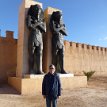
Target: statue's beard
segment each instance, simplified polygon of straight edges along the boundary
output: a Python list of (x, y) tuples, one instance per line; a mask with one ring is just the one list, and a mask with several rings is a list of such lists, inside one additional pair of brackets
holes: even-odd
[(38, 15), (37, 20), (40, 20), (40, 15)]
[(38, 20), (40, 19), (40, 15), (36, 14), (35, 19)]
[(39, 10), (36, 14), (36, 19), (39, 20), (40, 18), (40, 14)]

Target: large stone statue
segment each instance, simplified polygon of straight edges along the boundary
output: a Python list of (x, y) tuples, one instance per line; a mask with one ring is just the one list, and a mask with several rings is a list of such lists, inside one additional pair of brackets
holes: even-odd
[(30, 74), (40, 74), (44, 73), (42, 71), (42, 58), (43, 42), (43, 37), (42, 37), (44, 32), (46, 32), (46, 24), (44, 22), (44, 14), (42, 9), (39, 5), (35, 4), (37, 5), (31, 5), (31, 6), (28, 11), (27, 18), (27, 26), (30, 32), (29, 38), (28, 40), (28, 44), (29, 60), (29, 68)]
[(59, 71), (61, 73), (66, 73), (64, 69), (64, 41), (63, 43), (64, 39), (64, 35), (67, 35), (65, 28), (65, 26), (62, 19), (62, 13), (59, 11), (55, 11), (57, 12), (53, 12), (50, 19), (50, 26), (52, 33), (52, 62), (56, 67), (57, 73)]

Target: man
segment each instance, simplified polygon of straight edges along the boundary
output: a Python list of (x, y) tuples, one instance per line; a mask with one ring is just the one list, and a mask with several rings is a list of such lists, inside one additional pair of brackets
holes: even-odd
[(52, 107), (57, 107), (57, 97), (58, 99), (60, 95), (61, 97), (61, 86), (60, 79), (58, 75), (55, 71), (55, 67), (52, 63), (49, 67), (49, 71), (44, 77), (42, 84), (42, 94), (45, 99), (46, 97), (46, 107), (51, 107), (51, 103), (52, 105)]

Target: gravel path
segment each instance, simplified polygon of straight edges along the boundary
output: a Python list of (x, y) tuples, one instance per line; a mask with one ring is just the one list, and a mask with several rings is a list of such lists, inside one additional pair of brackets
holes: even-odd
[[(94, 77), (90, 80), (89, 80), (87, 88), (82, 88), (70, 90), (62, 90), (62, 95), (58, 100), (58, 107), (107, 107), (107, 77)], [(14, 90), (14, 89), (7, 85), (0, 85), (0, 107), (45, 107), (45, 101), (41, 95), (41, 93), (40, 93), (36, 96), (25, 96), (19, 95), (17, 91)]]

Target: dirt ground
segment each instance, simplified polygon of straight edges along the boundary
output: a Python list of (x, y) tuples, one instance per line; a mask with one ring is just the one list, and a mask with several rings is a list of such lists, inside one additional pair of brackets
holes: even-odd
[[(62, 95), (58, 100), (58, 107), (107, 107), (107, 77), (94, 77), (89, 80), (87, 88), (82, 88), (70, 90), (62, 90)], [(45, 101), (42, 97), (40, 92), (37, 96), (23, 96), (18, 94), (14, 89), (7, 85), (0, 85), (0, 107), (46, 107), (45, 105)]]

